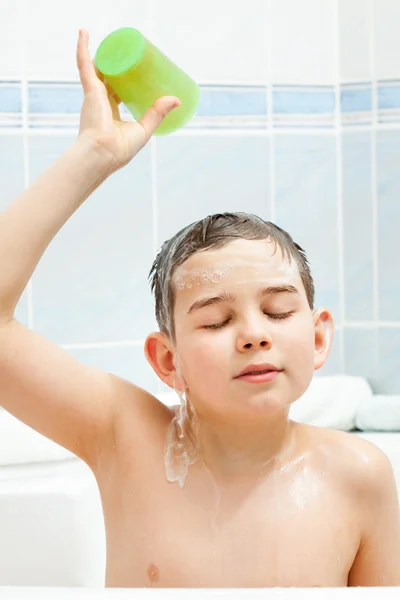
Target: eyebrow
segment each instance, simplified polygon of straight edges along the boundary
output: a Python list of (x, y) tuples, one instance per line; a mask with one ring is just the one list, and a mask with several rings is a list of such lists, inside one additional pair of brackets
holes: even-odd
[[(223, 291), (222, 293), (216, 296), (206, 298), (195, 301), (190, 307), (188, 311), (188, 315), (199, 309), (212, 305), (228, 302), (232, 303), (236, 300), (236, 296), (234, 294)], [(281, 286), (270, 286), (263, 289), (259, 292), (258, 296), (263, 297), (268, 295), (270, 296), (285, 293), (299, 294), (299, 290), (292, 285), (285, 285)]]

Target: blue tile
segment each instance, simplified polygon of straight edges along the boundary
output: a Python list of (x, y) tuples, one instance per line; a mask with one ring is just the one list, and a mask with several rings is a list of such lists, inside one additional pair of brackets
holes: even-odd
[(22, 111), (22, 103), (21, 84), (10, 84), (8, 85), (0, 85), (0, 112), (7, 113), (17, 113)]
[[(200, 102), (197, 114), (201, 117), (230, 116), (267, 116), (267, 91), (265, 86), (232, 85), (234, 86), (202, 85), (201, 90)], [(335, 94), (333, 86), (287, 86), (274, 85), (272, 91), (273, 103), (272, 112), (277, 115), (316, 115), (333, 114), (335, 110)], [(55, 113), (64, 114), (79, 113), (83, 97), (81, 84), (71, 82), (30, 82), (28, 89), (29, 111), (35, 113)], [(371, 86), (347, 85), (341, 89), (341, 110), (344, 113), (372, 111), (372, 97)], [(378, 89), (378, 101), (379, 109), (396, 108), (400, 106), (400, 86), (395, 84), (379, 84)], [(21, 96), (20, 87), (13, 84), (0, 89), (0, 103), (10, 107), (10, 112), (21, 111)]]
[(380, 328), (379, 333), (379, 346), (380, 368), (379, 393), (386, 394), (400, 394), (400, 328)]
[[(265, 86), (201, 86), (201, 93), (199, 107), (197, 112), (198, 116), (222, 116), (267, 115), (267, 94)], [(29, 84), (28, 92), (29, 104), (29, 111), (36, 113), (79, 113), (82, 104), (83, 96), (80, 84), (45, 83), (39, 84)]]
[(372, 132), (357, 132), (344, 134), (342, 138), (343, 186), (343, 218), (344, 252), (345, 302), (345, 319), (353, 321), (363, 321), (373, 318), (373, 260), (372, 237), (373, 233), (372, 212), (372, 184), (371, 180), (372, 156), (371, 152), (372, 138)]
[(378, 84), (377, 94), (378, 96), (378, 109), (380, 110), (398, 108), (400, 107), (400, 85), (390, 84)]
[(342, 113), (372, 111), (372, 91), (371, 87), (343, 87), (340, 92), (341, 106)]
[[(143, 339), (154, 326), (153, 305), (147, 278), (153, 257), (152, 216), (152, 198), (150, 148), (146, 147), (129, 165), (116, 173), (93, 194), (60, 231), (44, 255), (33, 277), (33, 293), (34, 325), (39, 332), (58, 343), (69, 343), (113, 341)], [(29, 153), (31, 178), (35, 178), (71, 144), (75, 137), (33, 136), (29, 137)]]
[(266, 136), (251, 136), (239, 135), (215, 136), (192, 136), (161, 138), (157, 140), (157, 171), (159, 234), (158, 245), (188, 224), (213, 213), (229, 211), (234, 212), (239, 211), (252, 212), (267, 220), (270, 214), (269, 175), (270, 162), (269, 151), (269, 142)]
[[(258, 116), (267, 114), (267, 90), (265, 86), (205, 86), (200, 87), (201, 91), (200, 102), (197, 114), (201, 116)], [(287, 87), (273, 86), (273, 112), (279, 114), (320, 114), (333, 113), (335, 108), (335, 96), (333, 87), (328, 88), (296, 86), (291, 89)], [(29, 111), (36, 113), (79, 113), (82, 102), (83, 96), (81, 87), (79, 83), (46, 82), (40, 83), (30, 83), (28, 89)]]
[(376, 327), (372, 326), (368, 328), (354, 327), (346, 327), (344, 332), (345, 362), (345, 370), (347, 374), (354, 376), (358, 376), (366, 378), (376, 393), (381, 392), (381, 383), (379, 373), (379, 333)]
[(337, 215), (337, 173), (336, 140), (334, 136), (324, 135), (293, 135), (276, 136), (275, 143), (275, 168), (276, 214), (277, 224), (285, 229), (304, 249), (310, 261), (316, 288), (316, 306), (325, 306), (331, 310), (336, 321), (340, 321), (339, 299), (338, 250)]
[(279, 114), (285, 113), (296, 114), (320, 114), (333, 113), (335, 109), (335, 96), (333, 88), (318, 88), (310, 89), (300, 87), (292, 89), (279, 89), (273, 88), (272, 96), (273, 104), (272, 112)]
[(237, 86), (222, 87), (212, 86), (201, 86), (201, 91), (199, 107), (197, 113), (198, 116), (236, 116), (253, 115), (255, 116), (267, 114), (267, 94), (266, 87), (262, 86), (251, 87)]
[(158, 382), (160, 381), (145, 357), (143, 346), (113, 346), (115, 347), (79, 348), (67, 349), (66, 351), (82, 363), (116, 375), (133, 383), (151, 393), (156, 394), (159, 387)]
[(378, 190), (378, 232), (379, 248), (378, 252), (379, 286), (379, 320), (400, 320), (400, 262), (397, 258), (400, 254), (400, 238), (399, 234), (400, 214), (400, 205), (399, 201), (400, 189), (400, 131), (389, 131), (377, 131), (377, 168)]
[(63, 114), (76, 113), (80, 113), (83, 100), (83, 92), (80, 84), (72, 84), (49, 84), (45, 85), (29, 84), (28, 91), (28, 111), (34, 113), (58, 113)]

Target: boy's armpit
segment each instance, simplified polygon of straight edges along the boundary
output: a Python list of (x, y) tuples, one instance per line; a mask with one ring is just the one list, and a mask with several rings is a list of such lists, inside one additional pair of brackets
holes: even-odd
[(400, 509), (396, 483), (391, 463), (385, 454), (372, 444), (364, 440), (360, 440), (359, 452), (360, 460), (354, 466), (354, 478), (359, 514), (362, 525), (360, 546), (349, 574), (348, 586), (400, 586)]

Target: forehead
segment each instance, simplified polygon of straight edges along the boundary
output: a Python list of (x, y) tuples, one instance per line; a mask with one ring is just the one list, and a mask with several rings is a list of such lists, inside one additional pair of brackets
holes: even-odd
[(221, 248), (199, 252), (193, 255), (175, 271), (173, 279), (176, 291), (204, 292), (205, 288), (216, 287), (245, 283), (249, 284), (259, 282), (272, 284), (276, 281), (290, 283), (301, 289), (302, 285), (300, 274), (295, 259), (290, 260), (283, 255), (279, 247), (266, 240), (249, 240), (239, 239), (233, 241)]

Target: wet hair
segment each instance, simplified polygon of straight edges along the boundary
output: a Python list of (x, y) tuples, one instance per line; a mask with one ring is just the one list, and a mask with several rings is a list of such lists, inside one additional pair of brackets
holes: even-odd
[(210, 215), (185, 227), (168, 240), (164, 242), (154, 261), (149, 274), (149, 279), (155, 298), (155, 314), (160, 331), (174, 339), (173, 313), (175, 300), (175, 288), (172, 277), (177, 268), (193, 255), (202, 251), (221, 248), (236, 239), (259, 240), (267, 240), (273, 244), (276, 252), (278, 246), (290, 264), (292, 259), (296, 261), (306, 294), (309, 306), (313, 310), (315, 293), (314, 284), (309, 265), (305, 252), (292, 238), (287, 232), (271, 222), (266, 221), (255, 215), (242, 212), (231, 213), (227, 212)]

